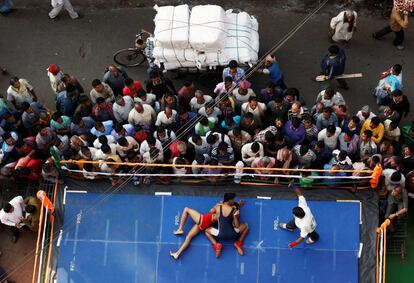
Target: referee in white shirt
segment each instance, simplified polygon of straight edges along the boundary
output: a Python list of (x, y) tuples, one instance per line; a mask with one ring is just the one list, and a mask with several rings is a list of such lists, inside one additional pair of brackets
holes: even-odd
[(295, 193), (298, 198), (298, 206), (292, 209), (292, 212), (295, 218), (287, 223), (280, 223), (279, 226), (281, 228), (293, 232), (296, 228), (300, 229), (300, 237), (294, 241), (288, 244), (288, 248), (293, 248), (297, 245), (302, 242), (307, 238), (306, 243), (311, 245), (319, 239), (319, 234), (315, 231), (316, 226), (316, 222), (308, 206), (305, 198), (302, 194), (300, 190), (293, 184), (293, 180), (288, 186), (295, 189)]
[(12, 242), (16, 244), (19, 234), (19, 229), (23, 226), (22, 222), (24, 209), (24, 201), (22, 196), (17, 196), (10, 201), (10, 202), (6, 204), (0, 212), (0, 219), (1, 223), (5, 225), (8, 230), (12, 232)]

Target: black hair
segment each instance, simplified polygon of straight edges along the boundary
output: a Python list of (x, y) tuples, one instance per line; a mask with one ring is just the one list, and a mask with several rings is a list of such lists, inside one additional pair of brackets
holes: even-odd
[(184, 81), (183, 84), (185, 87), (189, 87), (193, 82), (188, 80), (186, 81)]
[(372, 131), (370, 130), (365, 130), (364, 133), (367, 137), (367, 138), (371, 138), (373, 135)]
[(238, 64), (236, 60), (231, 60), (229, 63), (229, 68), (234, 69), (238, 67)]
[(305, 215), (305, 211), (300, 207), (294, 207), (292, 210), (293, 215), (294, 215), (299, 218), (303, 218)]
[(336, 131), (336, 127), (333, 125), (328, 125), (326, 129), (326, 133), (327, 132), (334, 134)]
[(402, 91), (399, 89), (395, 89), (395, 90), (391, 92), (391, 95), (395, 97), (398, 97), (403, 95)]
[(208, 144), (214, 144), (217, 140), (216, 134), (215, 136), (212, 132), (211, 134), (207, 136), (206, 140)]
[(102, 144), (101, 147), (101, 151), (106, 154), (107, 154), (111, 153), (111, 149), (109, 145), (107, 144)]
[(200, 120), (200, 124), (204, 126), (207, 126), (209, 121), (207, 117), (205, 116), (203, 116)]
[(307, 145), (301, 145), (299, 149), (299, 152), (301, 156), (303, 156), (307, 153), (309, 149)]
[(65, 89), (67, 93), (70, 93), (75, 91), (76, 89), (76, 87), (75, 86), (71, 84), (67, 84), (66, 87), (66, 89)]
[(323, 110), (323, 112), (327, 112), (332, 113), (333, 111), (331, 107), (324, 107)]
[(192, 137), (192, 141), (195, 143), (200, 140), (201, 140), (201, 136), (197, 134), (194, 134)]
[(254, 101), (258, 101), (258, 100), (256, 96), (250, 96), (248, 100), (248, 102)]
[(325, 91), (325, 92), (330, 98), (334, 96), (333, 95), (335, 94), (335, 89), (333, 87), (329, 86)]
[(328, 48), (328, 52), (333, 55), (337, 55), (339, 53), (340, 49), (337, 45), (332, 45)]
[(151, 135), (148, 135), (147, 139), (146, 140), (148, 144), (155, 144), (156, 143), (156, 139)]
[(118, 123), (114, 123), (113, 125), (113, 129), (117, 132), (120, 132), (123, 128), (122, 124)]
[(101, 104), (105, 102), (105, 98), (101, 97), (99, 97), (96, 99), (96, 103), (99, 104)]
[(247, 112), (246, 114), (245, 112), (244, 118), (253, 119), (254, 119), (254, 117), (253, 113), (249, 112)]
[(4, 212), (8, 213), (11, 212), (11, 211), (13, 207), (10, 203), (6, 203), (3, 208)]
[(353, 138), (355, 134), (353, 131), (348, 130), (348, 131), (345, 132), (345, 134), (351, 138)]
[(94, 88), (99, 85), (103, 84), (102, 83), (99, 79), (94, 79), (92, 82), (92, 87)]
[(126, 78), (124, 81), (125, 86), (129, 86), (129, 85), (133, 84), (134, 81), (130, 78)]
[(397, 75), (398, 75), (400, 74), (402, 70), (402, 66), (399, 64), (395, 64), (392, 68)]
[(260, 144), (257, 142), (253, 142), (251, 146), (251, 150), (253, 153), (257, 153), (260, 149)]
[(227, 202), (231, 200), (235, 199), (236, 195), (235, 193), (225, 193), (223, 198), (223, 202)]
[(100, 137), (99, 135), (98, 141), (102, 144), (108, 144), (108, 140), (106, 136), (107, 135), (101, 135)]
[(288, 96), (293, 96), (298, 98), (299, 96), (299, 90), (296, 88), (288, 88), (285, 92), (285, 94), (283, 95)]
[(34, 205), (30, 205), (30, 204), (25, 207), (25, 211), (28, 213), (34, 213), (36, 211), (36, 207)]
[(22, 110), (25, 111), (29, 108), (30, 108), (30, 103), (29, 103), (26, 101), (24, 101), (21, 105)]
[(125, 137), (121, 137), (118, 139), (118, 143), (119, 145), (124, 147), (128, 145), (128, 142), (126, 138)]
[(233, 80), (231, 76), (226, 76), (224, 79), (225, 84), (227, 82), (233, 82)]
[(357, 116), (353, 116), (351, 119), (355, 124), (359, 124), (360, 122), (360, 118)]
[(10, 85), (14, 85), (15, 83), (19, 81), (19, 78), (14, 76), (15, 77), (10, 78)]
[(400, 182), (401, 180), (402, 174), (399, 172), (397, 171), (393, 173), (392, 174), (390, 178), (391, 181), (394, 182)]
[(375, 125), (376, 126), (378, 126), (380, 123), (380, 118), (376, 116), (372, 118), (371, 119), (371, 123)]
[(346, 159), (347, 155), (348, 155), (347, 152), (348, 151), (342, 150), (341, 150), (338, 155), (338, 159), (339, 158), (342, 160)]
[(157, 126), (156, 131), (159, 132), (165, 132), (165, 126), (161, 125), (159, 126)]
[(228, 147), (228, 144), (226, 142), (222, 141), (223, 142), (220, 142), (217, 148), (217, 150), (222, 151), (227, 151)]
[(299, 118), (295, 117), (293, 119), (292, 117), (292, 122), (291, 122), (293, 127), (296, 128), (298, 128), (300, 126), (301, 122), (301, 120)]

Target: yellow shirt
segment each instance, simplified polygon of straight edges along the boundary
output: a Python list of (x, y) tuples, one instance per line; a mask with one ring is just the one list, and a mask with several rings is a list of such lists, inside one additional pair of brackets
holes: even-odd
[(368, 130), (372, 131), (372, 141), (373, 141), (377, 144), (378, 144), (382, 141), (384, 134), (384, 126), (381, 122), (376, 128), (371, 128), (370, 123), (371, 125), (371, 119), (369, 119), (365, 121), (361, 129), (360, 135), (361, 134), (366, 130)]

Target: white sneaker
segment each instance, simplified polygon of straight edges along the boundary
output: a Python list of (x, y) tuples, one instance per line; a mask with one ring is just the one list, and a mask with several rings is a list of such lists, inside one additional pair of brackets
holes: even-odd
[(287, 224), (285, 223), (279, 223), (279, 227), (283, 229), (288, 231), (292, 232), (295, 230), (287, 228)]
[(306, 241), (307, 244), (312, 244), (316, 242), (314, 241), (310, 238), (309, 237)]
[(399, 45), (395, 47), (399, 50), (403, 50), (406, 48), (402, 45)]

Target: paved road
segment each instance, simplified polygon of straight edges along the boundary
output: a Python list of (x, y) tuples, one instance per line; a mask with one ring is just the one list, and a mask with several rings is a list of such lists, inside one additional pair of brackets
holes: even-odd
[[(149, 29), (153, 27), (154, 10), (148, 8), (131, 8), (127, 9), (101, 10), (86, 10), (84, 19), (73, 21), (64, 14), (58, 21), (50, 21), (46, 15), (46, 10), (22, 9), (7, 17), (0, 17), (0, 64), (5, 65), (12, 73), (29, 80), (34, 86), (41, 100), (52, 108), (54, 97), (49, 87), (45, 69), (51, 63), (56, 63), (62, 66), (65, 71), (78, 77), (88, 90), (92, 79), (101, 77), (104, 67), (111, 62), (113, 52), (121, 48), (130, 46), (138, 29), (142, 27)], [(348, 58), (347, 73), (360, 72), (364, 73), (364, 78), (350, 81), (350, 90), (343, 92), (352, 112), (356, 111), (364, 104), (375, 106), (371, 93), (378, 80), (378, 73), (395, 63), (401, 63), (404, 68), (404, 88), (413, 103), (411, 91), (414, 87), (414, 82), (408, 79), (413, 76), (413, 70), (408, 67), (414, 63), (413, 48), (411, 44), (414, 28), (407, 31), (406, 50), (402, 52), (394, 49), (391, 44), (392, 35), (382, 41), (376, 41), (369, 37), (371, 33), (385, 24), (385, 20), (381, 18), (369, 18), (359, 17), (358, 32), (346, 50)], [(333, 13), (325, 7), (321, 13), (313, 18), (286, 43), (276, 54), (284, 72), (287, 84), (298, 88), (308, 105), (312, 104), (321, 86), (310, 79), (318, 72), (320, 59), (330, 44), (327, 38), (327, 25)], [(260, 21), (261, 53), (265, 52), (302, 19), (306, 15), (273, 9), (269, 10), (254, 11)], [(127, 70), (131, 77), (142, 81), (146, 79), (145, 68), (132, 68)], [(258, 90), (265, 85), (265, 79), (256, 73), (251, 79)], [(9, 78), (0, 75), (0, 92), (5, 93)], [(193, 76), (194, 79), (199, 80), (198, 76)]]

